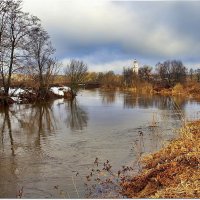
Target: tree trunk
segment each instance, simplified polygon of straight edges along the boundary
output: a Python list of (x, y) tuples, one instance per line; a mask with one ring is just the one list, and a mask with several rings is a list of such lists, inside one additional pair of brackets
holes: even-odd
[(11, 52), (10, 61), (9, 70), (7, 82), (4, 87), (4, 90), (5, 96), (9, 97), (7, 96), (9, 96), (9, 92), (11, 81), (12, 71), (13, 65), (14, 53), (15, 45), (15, 41), (12, 42)]

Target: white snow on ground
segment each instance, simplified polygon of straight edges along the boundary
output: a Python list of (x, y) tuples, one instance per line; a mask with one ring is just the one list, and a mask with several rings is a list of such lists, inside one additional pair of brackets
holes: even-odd
[[(66, 92), (70, 90), (70, 88), (65, 86), (63, 87), (51, 87), (50, 89), (53, 93), (57, 95), (64, 96), (64, 92)], [(10, 88), (9, 91), (9, 95), (16, 97), (17, 97), (21, 94), (28, 92), (20, 88), (14, 89), (15, 88)], [(29, 90), (30, 93), (33, 91)]]
[(14, 96), (19, 96), (21, 94), (25, 93), (26, 91), (20, 88), (15, 89), (11, 88), (9, 90), (9, 95)]
[(14, 102), (20, 103), (22, 100), (18, 97), (11, 97), (12, 100), (14, 100)]
[[(31, 90), (25, 90), (20, 88), (14, 89), (16, 88), (11, 88), (9, 89), (9, 93), (10, 97), (16, 102), (19, 103), (23, 100), (21, 99), (20, 98), (20, 94), (23, 94), (28, 92), (31, 93), (35, 93)], [(64, 87), (51, 87), (50, 90), (51, 91), (55, 94), (64, 97), (64, 92), (70, 91), (70, 88), (66, 86), (62, 86)], [(2, 89), (3, 91), (3, 88)]]
[(64, 92), (66, 92), (70, 90), (70, 88), (65, 86), (66, 87), (51, 87), (51, 89), (50, 89), (53, 93), (57, 95), (64, 96)]

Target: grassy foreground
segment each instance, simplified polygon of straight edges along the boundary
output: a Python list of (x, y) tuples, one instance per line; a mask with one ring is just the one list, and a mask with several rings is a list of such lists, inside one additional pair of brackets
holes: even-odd
[(143, 169), (140, 174), (132, 178), (121, 183), (122, 189), (122, 194), (130, 198), (200, 198), (200, 121), (193, 122), (187, 123), (184, 127), (180, 129), (180, 137), (171, 141), (170, 143), (159, 151), (153, 154), (148, 155), (142, 158)]

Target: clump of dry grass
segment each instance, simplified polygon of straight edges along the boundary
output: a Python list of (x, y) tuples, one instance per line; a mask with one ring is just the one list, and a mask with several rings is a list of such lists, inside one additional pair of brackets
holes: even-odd
[(146, 156), (141, 159), (143, 166), (142, 172), (138, 175), (128, 180), (121, 181), (122, 190), (122, 194), (130, 198), (200, 198), (200, 121), (199, 121), (189, 123), (183, 127), (180, 131), (180, 137), (170, 142), (168, 145), (157, 152)]
[(144, 85), (143, 83), (139, 89), (141, 92), (142, 93), (147, 94), (145, 93), (152, 94), (153, 92), (153, 88), (152, 84), (148, 83), (144, 83)]
[(176, 84), (172, 89), (172, 94), (176, 95), (177, 94), (182, 95), (180, 94), (185, 94), (185, 91), (183, 87), (180, 83)]

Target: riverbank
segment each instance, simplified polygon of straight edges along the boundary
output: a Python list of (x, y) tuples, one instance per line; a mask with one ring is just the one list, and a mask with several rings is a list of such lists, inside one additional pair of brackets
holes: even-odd
[(200, 100), (200, 83), (194, 82), (190, 82), (183, 84), (183, 85), (179, 83), (172, 87), (167, 88), (156, 85), (154, 87), (152, 84), (148, 83), (144, 83), (136, 87), (131, 87), (119, 88), (121, 92), (122, 91), (133, 93), (152, 94), (152, 95), (156, 94), (164, 96), (179, 96), (187, 98), (192, 98), (198, 100)]
[(14, 88), (10, 88), (9, 91), (9, 96), (5, 96), (2, 94), (0, 94), (0, 107), (2, 104), (3, 106), (5, 102), (9, 105), (14, 103), (21, 104), (33, 103), (38, 101), (45, 100), (50, 100), (62, 98), (69, 99), (71, 99), (71, 95), (70, 88), (66, 86), (61, 86), (63, 87), (50, 87), (43, 98), (40, 97), (39, 92), (40, 91), (28, 88), (19, 88), (21, 87)]
[(129, 198), (200, 198), (200, 133), (200, 121), (196, 121), (188, 123), (180, 129), (180, 137), (171, 141), (168, 145), (164, 147), (159, 151), (155, 153), (146, 156), (141, 159), (141, 162), (143, 166), (142, 171), (137, 175), (127, 180), (122, 181), (121, 185), (122, 189), (122, 194)]

